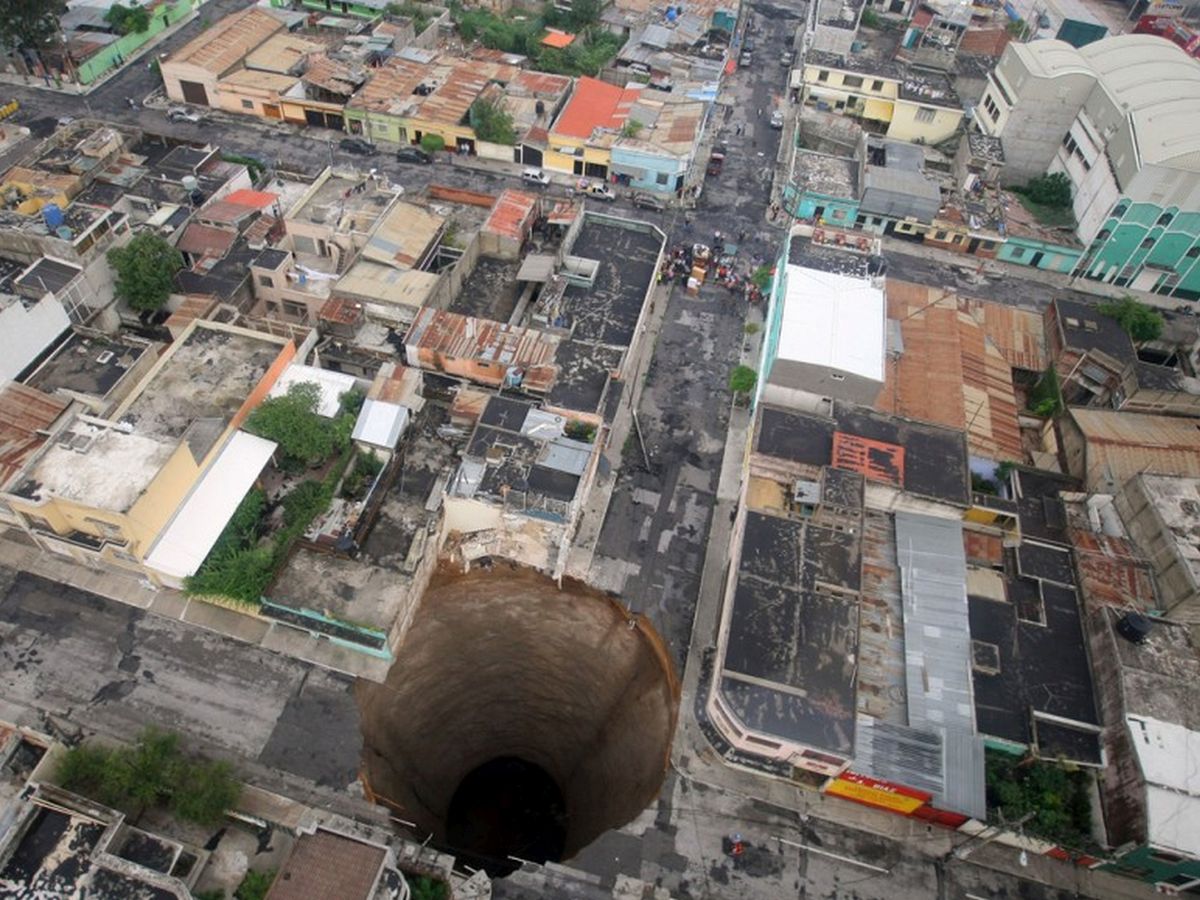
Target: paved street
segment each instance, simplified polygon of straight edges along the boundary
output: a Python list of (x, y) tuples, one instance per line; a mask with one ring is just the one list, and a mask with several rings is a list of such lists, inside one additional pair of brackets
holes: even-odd
[[(1058, 891), (1011, 873), (1018, 865), (1012, 850), (985, 847), (968, 862), (940, 862), (962, 835), (813, 795), (723, 766), (694, 726), (692, 696), (685, 693), (679, 751), (660, 796), (637, 820), (600, 838), (567, 865), (521, 871), (496, 886), (496, 898), (605, 898), (630, 879), (661, 887), (677, 898), (855, 897), (888, 900), (983, 897), (1057, 900), (1089, 890), (1068, 867), (1037, 859), (1028, 874), (1073, 885)], [(31, 706), (113, 736), (126, 736), (150, 721), (184, 731), (218, 751), (250, 761), (257, 778), (302, 796), (301, 777), (330, 789), (326, 802), (353, 781), (361, 743), (349, 682), (307, 665), (24, 575), (14, 580), (0, 570), (1, 717)], [(721, 481), (730, 415), (728, 373), (755, 339), (744, 332), (747, 310), (724, 289), (706, 286), (697, 297), (672, 289), (637, 411), (651, 464), (644, 466), (636, 439), (624, 443), (623, 462), (596, 547), (590, 580), (617, 593), (661, 630), (682, 675), (689, 651), (711, 535), (718, 550), (733, 504)], [(670, 244), (745, 233), (741, 257), (774, 258), (782, 231), (766, 221), (780, 133), (767, 126), (772, 109), (783, 101), (785, 69), (778, 61), (799, 22), (799, 12), (767, 3), (752, 4), (755, 65), (732, 76), (714, 113), (713, 138), (730, 149), (723, 174), (707, 182), (694, 212), (635, 213), (667, 230)], [(264, 158), (286, 170), (315, 173), (333, 157), (340, 164), (377, 167), (412, 192), (434, 181), (491, 192), (516, 184), (510, 174), (443, 162), (428, 167), (400, 164), (387, 152), (368, 161), (330, 150), (338, 135), (220, 115), (199, 126), (168, 124), (160, 108), (128, 108), (126, 97), (141, 102), (159, 86), (158, 76), (142, 60), (84, 98), (6, 85), (0, 93), (23, 101), (18, 121), (45, 137), (59, 115), (94, 115)], [(971, 283), (949, 261), (913, 250), (888, 253), (890, 274), (1008, 303), (1030, 303), (1048, 294), (1047, 282), (1010, 276)], [(249, 0), (214, 0), (201, 9), (208, 21), (247, 5)], [(151, 52), (166, 53), (200, 33), (197, 19)], [(723, 841), (736, 830), (749, 847), (737, 864), (723, 851)], [(722, 558), (711, 557), (708, 578), (721, 572)], [(603, 210), (632, 212), (625, 199)]]

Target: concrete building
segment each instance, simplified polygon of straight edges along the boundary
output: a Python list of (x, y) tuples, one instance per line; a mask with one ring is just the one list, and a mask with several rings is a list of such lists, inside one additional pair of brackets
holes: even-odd
[(223, 18), (163, 61), (160, 68), (166, 94), (170, 100), (206, 106), (217, 106), (219, 96), (218, 81), (239, 67), (245, 56), (272, 36), (284, 30), (284, 23), (280, 18), (257, 6)]
[(1196, 98), (1200, 85), (1200, 64), (1178, 47), (1149, 35), (1124, 35), (1102, 39), (1078, 49), (1057, 40), (1009, 45), (992, 76), (976, 118), (979, 128), (1003, 141), (1006, 164), (1002, 178), (1014, 185), (1047, 172), (1062, 172), (1070, 179), (1078, 238), (1087, 248), (1073, 270), (1075, 274), (1108, 283), (1194, 300), (1200, 298), (1200, 129)]
[(860, 172), (858, 181), (861, 186), (858, 211), (859, 216), (870, 218), (871, 230), (877, 230), (876, 222), (889, 223), (899, 221), (929, 224), (937, 218), (941, 205), (941, 192), (937, 182), (925, 173), (924, 153), (922, 148), (903, 141), (884, 139), (864, 134), (859, 149)]
[(797, 226), (782, 254), (767, 310), (757, 400), (788, 407), (811, 408), (829, 398), (867, 405), (873, 403), (884, 381), (886, 303), (881, 281), (871, 276), (867, 256), (847, 252), (837, 256), (824, 269), (791, 261), (793, 245), (808, 243)]
[(173, 585), (194, 572), (274, 450), (275, 445), (237, 430), (295, 356), (295, 346), (289, 341), (237, 328), (196, 320), (156, 363), (133, 391), (106, 419), (78, 413), (26, 463), (2, 496), (24, 529), (44, 549), (90, 564), (98, 562), (138, 572)]
[(955, 135), (963, 118), (963, 110), (948, 78), (941, 73), (914, 69), (898, 63), (849, 54), (842, 55), (814, 50), (805, 55), (803, 66), (793, 71), (791, 88), (799, 90), (803, 105), (861, 119), (864, 127), (900, 141), (936, 144)]
[(1100, 798), (1108, 844), (1115, 849), (1109, 870), (1147, 882), (1167, 894), (1194, 892), (1200, 885), (1200, 786), (1196, 782), (1195, 760), (1200, 750), (1200, 710), (1194, 685), (1200, 680), (1200, 655), (1186, 627), (1167, 621), (1154, 620), (1147, 635), (1139, 641), (1130, 640), (1128, 608), (1104, 605), (1090, 611), (1087, 628), (1099, 699), (1107, 726), (1104, 735), (1107, 764), (1099, 774)]
[(1152, 566), (1162, 610), (1171, 618), (1195, 626), (1200, 625), (1200, 543), (1197, 539), (1200, 527), (1200, 479), (1189, 477), (1141, 473), (1129, 479), (1115, 496), (1114, 502), (1131, 539)]

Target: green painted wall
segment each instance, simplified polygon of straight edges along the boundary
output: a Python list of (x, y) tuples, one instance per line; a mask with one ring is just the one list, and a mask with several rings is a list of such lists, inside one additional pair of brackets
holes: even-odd
[(1011, 263), (1044, 270), (1068, 274), (1072, 271), (1083, 252), (1082, 248), (1070, 248), (1034, 239), (1009, 236), (1006, 241), (998, 246), (997, 259)]
[(1163, 883), (1179, 886), (1193, 879), (1200, 879), (1200, 861), (1192, 859), (1174, 860), (1170, 854), (1163, 854), (1146, 847), (1140, 847), (1121, 856), (1113, 863), (1103, 866), (1104, 870), (1139, 879), (1152, 884)]
[(187, 17), (193, 10), (192, 0), (176, 0), (176, 2), (161, 7), (153, 11), (147, 31), (142, 33), (125, 35), (90, 58), (78, 68), (78, 77), (80, 82), (85, 85), (93, 83), (109, 71), (126, 61), (145, 45), (168, 27)]
[(1121, 201), (1116, 204), (1079, 265), (1077, 273), (1090, 279), (1110, 282), (1119, 286), (1129, 286), (1147, 265), (1157, 270), (1155, 282), (1149, 289), (1157, 293), (1189, 300), (1200, 300), (1200, 213), (1180, 211), (1173, 207), (1163, 208), (1152, 203)]

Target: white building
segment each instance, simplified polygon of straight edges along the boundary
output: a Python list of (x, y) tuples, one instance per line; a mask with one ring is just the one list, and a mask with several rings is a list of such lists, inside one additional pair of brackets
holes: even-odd
[(992, 74), (974, 118), (981, 131), (1001, 138), (1005, 156), (1004, 180), (1017, 185), (1046, 172), (1064, 172), (1070, 177), (1079, 238), (1087, 244), (1095, 238), (1120, 200), (1151, 203), (1162, 209), (1200, 210), (1200, 63), (1172, 43), (1153, 35), (1122, 35), (1103, 39), (1078, 49), (1058, 40), (1010, 44)]

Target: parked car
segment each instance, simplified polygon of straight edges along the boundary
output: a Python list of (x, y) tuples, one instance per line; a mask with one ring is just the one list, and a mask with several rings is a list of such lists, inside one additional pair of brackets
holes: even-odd
[(420, 148), (415, 146), (404, 146), (397, 150), (396, 157), (397, 161), (402, 162), (422, 164), (428, 164), (432, 162), (432, 158), (427, 152)]
[(795, 50), (785, 50), (781, 55), (780, 64), (786, 68), (792, 66), (795, 60)]
[(772, 112), (769, 123), (771, 128), (778, 130), (782, 129), (784, 124), (784, 114), (782, 110), (777, 109)]
[(344, 152), (356, 155), (369, 156), (377, 155), (378, 151), (375, 145), (361, 138), (352, 137), (343, 139), (339, 143), (339, 149)]
[(522, 173), (522, 180), (526, 183), (538, 186), (545, 186), (551, 184), (551, 177), (541, 169), (536, 167), (528, 167)]
[(71, 124), (75, 121), (75, 116), (64, 115), (57, 118), (57, 125), (60, 127), (64, 127)]
[(200, 114), (192, 111), (185, 107), (169, 107), (166, 113), (168, 120), (174, 123), (185, 123), (198, 124), (203, 121), (204, 117)]
[(712, 176), (719, 176), (722, 170), (725, 159), (726, 151), (724, 146), (719, 144), (714, 146), (706, 170), (707, 175)]
[(741, 67), (749, 67), (752, 63), (752, 53), (748, 50), (743, 50), (739, 56), (738, 65)]
[(753, 52), (755, 48), (754, 43), (748, 38), (743, 41), (742, 50), (746, 52)]
[(607, 183), (599, 182), (593, 182), (588, 184), (584, 191), (585, 195), (594, 199), (611, 202), (616, 200), (616, 195)]
[(650, 193), (638, 192), (632, 196), (632, 203), (634, 207), (655, 211), (661, 211), (665, 210), (666, 205), (662, 198)]

